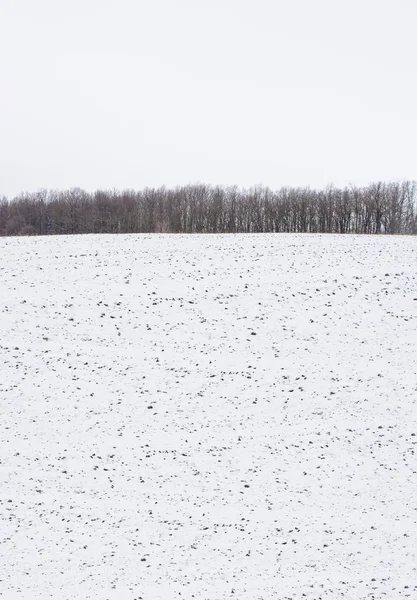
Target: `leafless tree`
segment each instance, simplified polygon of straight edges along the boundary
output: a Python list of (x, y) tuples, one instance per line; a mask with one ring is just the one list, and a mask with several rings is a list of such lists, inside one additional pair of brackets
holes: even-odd
[(229, 233), (294, 232), (376, 234), (417, 234), (417, 184), (414, 180), (400, 183), (376, 182), (364, 187), (347, 187), (342, 189), (331, 185), (322, 190), (284, 187), (275, 191), (261, 185), (245, 190), (235, 186), (227, 187), (198, 184), (184, 186), (173, 189), (159, 188), (146, 188), (142, 191), (126, 190), (99, 190), (91, 194), (79, 188), (61, 191), (53, 190), (42, 190), (36, 193), (23, 193), (12, 199), (0, 195), (0, 235), (31, 235), (101, 233)]

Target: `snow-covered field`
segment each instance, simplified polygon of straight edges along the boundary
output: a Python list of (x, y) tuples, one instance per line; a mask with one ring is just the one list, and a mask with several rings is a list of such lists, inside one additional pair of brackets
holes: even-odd
[(0, 239), (0, 594), (5, 600), (72, 599), (168, 600), (371, 599), (417, 598), (417, 406), (417, 238), (285, 235), (188, 236), (162, 235), (101, 236)]

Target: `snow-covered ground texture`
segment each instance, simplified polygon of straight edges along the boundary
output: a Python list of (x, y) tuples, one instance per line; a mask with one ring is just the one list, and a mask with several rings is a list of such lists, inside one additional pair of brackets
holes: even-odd
[(184, 600), (417, 599), (417, 409), (417, 238), (302, 235), (160, 235), (104, 236), (0, 239), (1, 399), (0, 492), (0, 593), (5, 599)]

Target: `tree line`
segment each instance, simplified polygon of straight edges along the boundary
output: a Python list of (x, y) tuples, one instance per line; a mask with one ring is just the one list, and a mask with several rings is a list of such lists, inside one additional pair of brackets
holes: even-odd
[(90, 193), (78, 188), (62, 191), (44, 190), (34, 193), (23, 193), (12, 199), (0, 197), (0, 236), (99, 233), (295, 233), (417, 234), (417, 181), (400, 182), (376, 182), (363, 187), (352, 186), (343, 188), (332, 186), (319, 190), (307, 188), (284, 187), (275, 191), (261, 185), (242, 190), (236, 186), (218, 186), (195, 184), (169, 189), (165, 187), (118, 191), (100, 190)]

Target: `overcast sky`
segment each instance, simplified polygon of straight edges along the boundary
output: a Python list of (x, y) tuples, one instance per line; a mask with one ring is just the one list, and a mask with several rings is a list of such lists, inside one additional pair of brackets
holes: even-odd
[(363, 184), (373, 180), (417, 179), (417, 1), (409, 0), (0, 0), (0, 196), (42, 188), (135, 188), (203, 182), (248, 186), (260, 183), (274, 187), (285, 185)]

